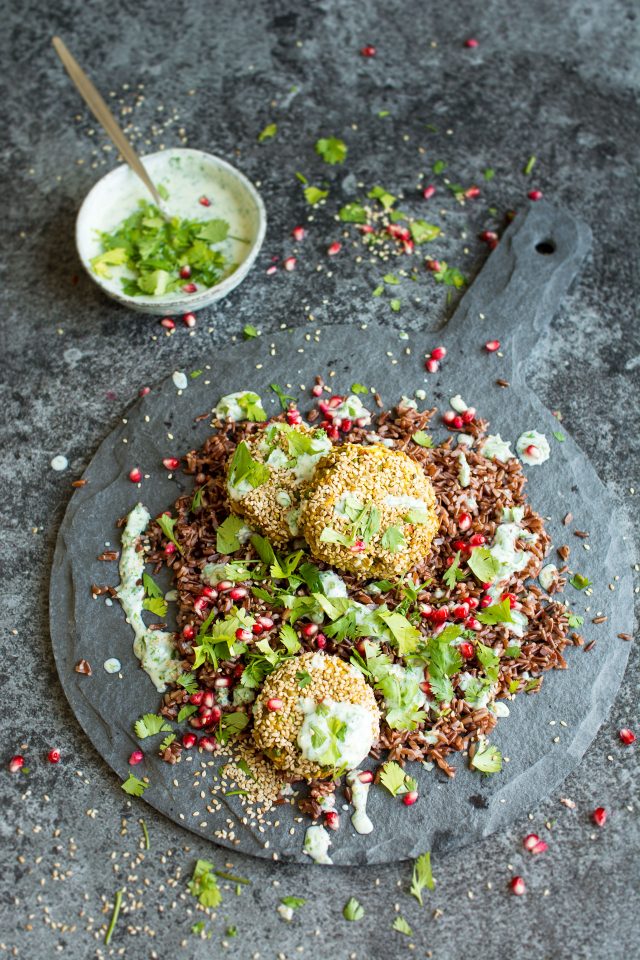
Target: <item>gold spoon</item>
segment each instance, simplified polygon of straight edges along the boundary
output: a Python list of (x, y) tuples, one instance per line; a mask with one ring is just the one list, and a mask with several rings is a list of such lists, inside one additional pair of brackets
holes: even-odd
[(52, 44), (72, 81), (95, 117), (132, 170), (143, 182), (151, 194), (155, 203), (164, 217), (170, 220), (170, 216), (164, 208), (162, 199), (135, 150), (133, 148), (102, 97), (92, 82), (76, 61), (62, 40), (57, 36), (52, 38)]

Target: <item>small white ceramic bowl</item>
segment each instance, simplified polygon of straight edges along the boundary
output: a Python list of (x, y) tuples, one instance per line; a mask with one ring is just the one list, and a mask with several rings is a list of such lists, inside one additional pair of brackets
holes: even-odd
[[(224, 254), (227, 262), (237, 264), (235, 271), (213, 287), (199, 289), (195, 293), (173, 292), (159, 296), (128, 296), (122, 291), (121, 276), (132, 275), (123, 267), (110, 268), (111, 280), (98, 276), (91, 267), (91, 259), (102, 252), (98, 232), (110, 232), (135, 210), (138, 200), (151, 200), (147, 189), (127, 165), (120, 166), (103, 177), (91, 190), (81, 206), (76, 223), (76, 246), (83, 265), (91, 278), (111, 297), (127, 307), (146, 314), (163, 315), (172, 313), (197, 311), (222, 298), (242, 282), (253, 264), (264, 240), (266, 228), (266, 213), (263, 201), (255, 187), (245, 176), (224, 160), (200, 150), (176, 148), (144, 156), (142, 160), (156, 186), (164, 186), (169, 195), (164, 205), (169, 213), (184, 218), (203, 220), (219, 218), (229, 221), (229, 233), (242, 240), (228, 238), (215, 248)], [(208, 207), (199, 202), (203, 196), (211, 202)]]

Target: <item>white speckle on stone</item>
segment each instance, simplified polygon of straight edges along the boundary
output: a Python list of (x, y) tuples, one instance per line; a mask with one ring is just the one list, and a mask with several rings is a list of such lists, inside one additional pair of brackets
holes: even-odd
[(67, 458), (63, 455), (57, 455), (52, 459), (50, 464), (53, 470), (58, 471), (62, 471), (68, 468), (68, 462)]
[(188, 385), (188, 381), (185, 373), (179, 371), (175, 371), (172, 376), (172, 380), (174, 384), (178, 390), (185, 390)]

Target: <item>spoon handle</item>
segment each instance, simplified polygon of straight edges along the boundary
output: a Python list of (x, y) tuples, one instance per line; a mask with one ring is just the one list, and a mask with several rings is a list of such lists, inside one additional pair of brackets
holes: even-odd
[(123, 158), (142, 181), (148, 189), (158, 207), (162, 211), (162, 200), (139, 157), (131, 145), (102, 97), (92, 82), (76, 61), (62, 40), (57, 36), (52, 38), (52, 43), (69, 76), (95, 117), (119, 151)]

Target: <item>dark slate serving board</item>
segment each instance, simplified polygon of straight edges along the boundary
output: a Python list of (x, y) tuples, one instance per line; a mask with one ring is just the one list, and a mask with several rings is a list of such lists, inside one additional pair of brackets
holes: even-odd
[[(336, 371), (330, 381), (336, 392), (346, 392), (354, 379), (376, 387), (389, 406), (422, 386), (428, 394), (424, 406), (448, 407), (448, 398), (459, 393), (491, 421), (491, 429), (513, 444), (522, 431), (536, 428), (549, 437), (553, 454), (545, 465), (526, 468), (530, 501), (546, 518), (554, 544), (565, 543), (570, 535), (561, 518), (571, 511), (576, 528), (590, 531), (588, 551), (571, 535), (572, 562), (595, 583), (591, 598), (568, 587), (565, 596), (585, 619), (584, 633), (599, 640), (593, 650), (568, 649), (569, 670), (548, 673), (539, 695), (517, 697), (491, 737), (508, 759), (501, 774), (485, 778), (467, 769), (463, 756), (456, 756), (457, 775), (452, 782), (436, 771), (412, 770), (420, 785), (420, 802), (407, 809), (380, 788), (372, 788), (368, 808), (376, 830), (368, 837), (355, 834), (346, 811), (330, 852), (336, 864), (378, 863), (413, 857), (427, 849), (438, 852), (473, 843), (520, 815), (556, 787), (579, 763), (613, 702), (627, 662), (629, 645), (615, 635), (632, 631), (631, 574), (625, 539), (626, 521), (580, 449), (567, 434), (564, 444), (552, 439), (559, 423), (527, 388), (524, 364), (590, 250), (590, 232), (585, 225), (542, 201), (518, 216), (466, 295), (445, 330), (406, 342), (384, 326), (341, 326), (292, 330), (251, 341), (201, 359), (205, 374), (191, 381), (181, 397), (170, 376), (128, 410), (125, 421), (104, 440), (84, 475), (88, 484), (74, 493), (60, 530), (51, 578), (50, 605), (52, 643), (61, 682), (78, 720), (107, 763), (124, 779), (130, 771), (126, 757), (138, 745), (131, 724), (143, 712), (157, 710), (159, 696), (133, 656), (131, 632), (117, 603), (110, 607), (91, 597), (90, 583), (117, 582), (116, 568), (95, 560), (107, 541), (117, 547), (120, 537), (113, 522), (142, 500), (153, 515), (168, 507), (190, 481), (180, 475), (170, 481), (160, 460), (199, 445), (208, 434), (208, 419), (195, 424), (194, 417), (212, 408), (222, 394), (251, 387), (261, 394), (268, 412), (275, 410), (269, 383), (311, 386), (314, 375)], [(238, 798), (228, 798), (220, 814), (203, 816), (204, 805), (190, 784), (195, 759), (170, 768), (150, 751), (147, 761), (134, 770), (152, 781), (143, 799), (181, 825), (208, 838), (242, 812)], [(236, 823), (237, 849), (262, 857), (310, 863), (302, 853), (303, 824), (290, 836), (293, 808), (279, 807), (280, 828), (257, 834)], [(436, 345), (445, 345), (449, 354), (437, 375), (425, 375), (422, 358)], [(126, 477), (133, 464), (150, 475), (139, 492)], [(105, 673), (101, 663), (112, 655), (121, 659), (123, 678)], [(503, 358), (487, 354), (482, 345), (489, 339), (500, 339)], [(87, 658), (94, 668), (91, 678), (73, 672), (78, 659)], [(609, 618), (604, 626), (589, 627), (597, 612)], [(506, 391), (495, 385), (498, 376), (511, 382)], [(437, 439), (445, 432), (436, 424), (432, 432)]]

